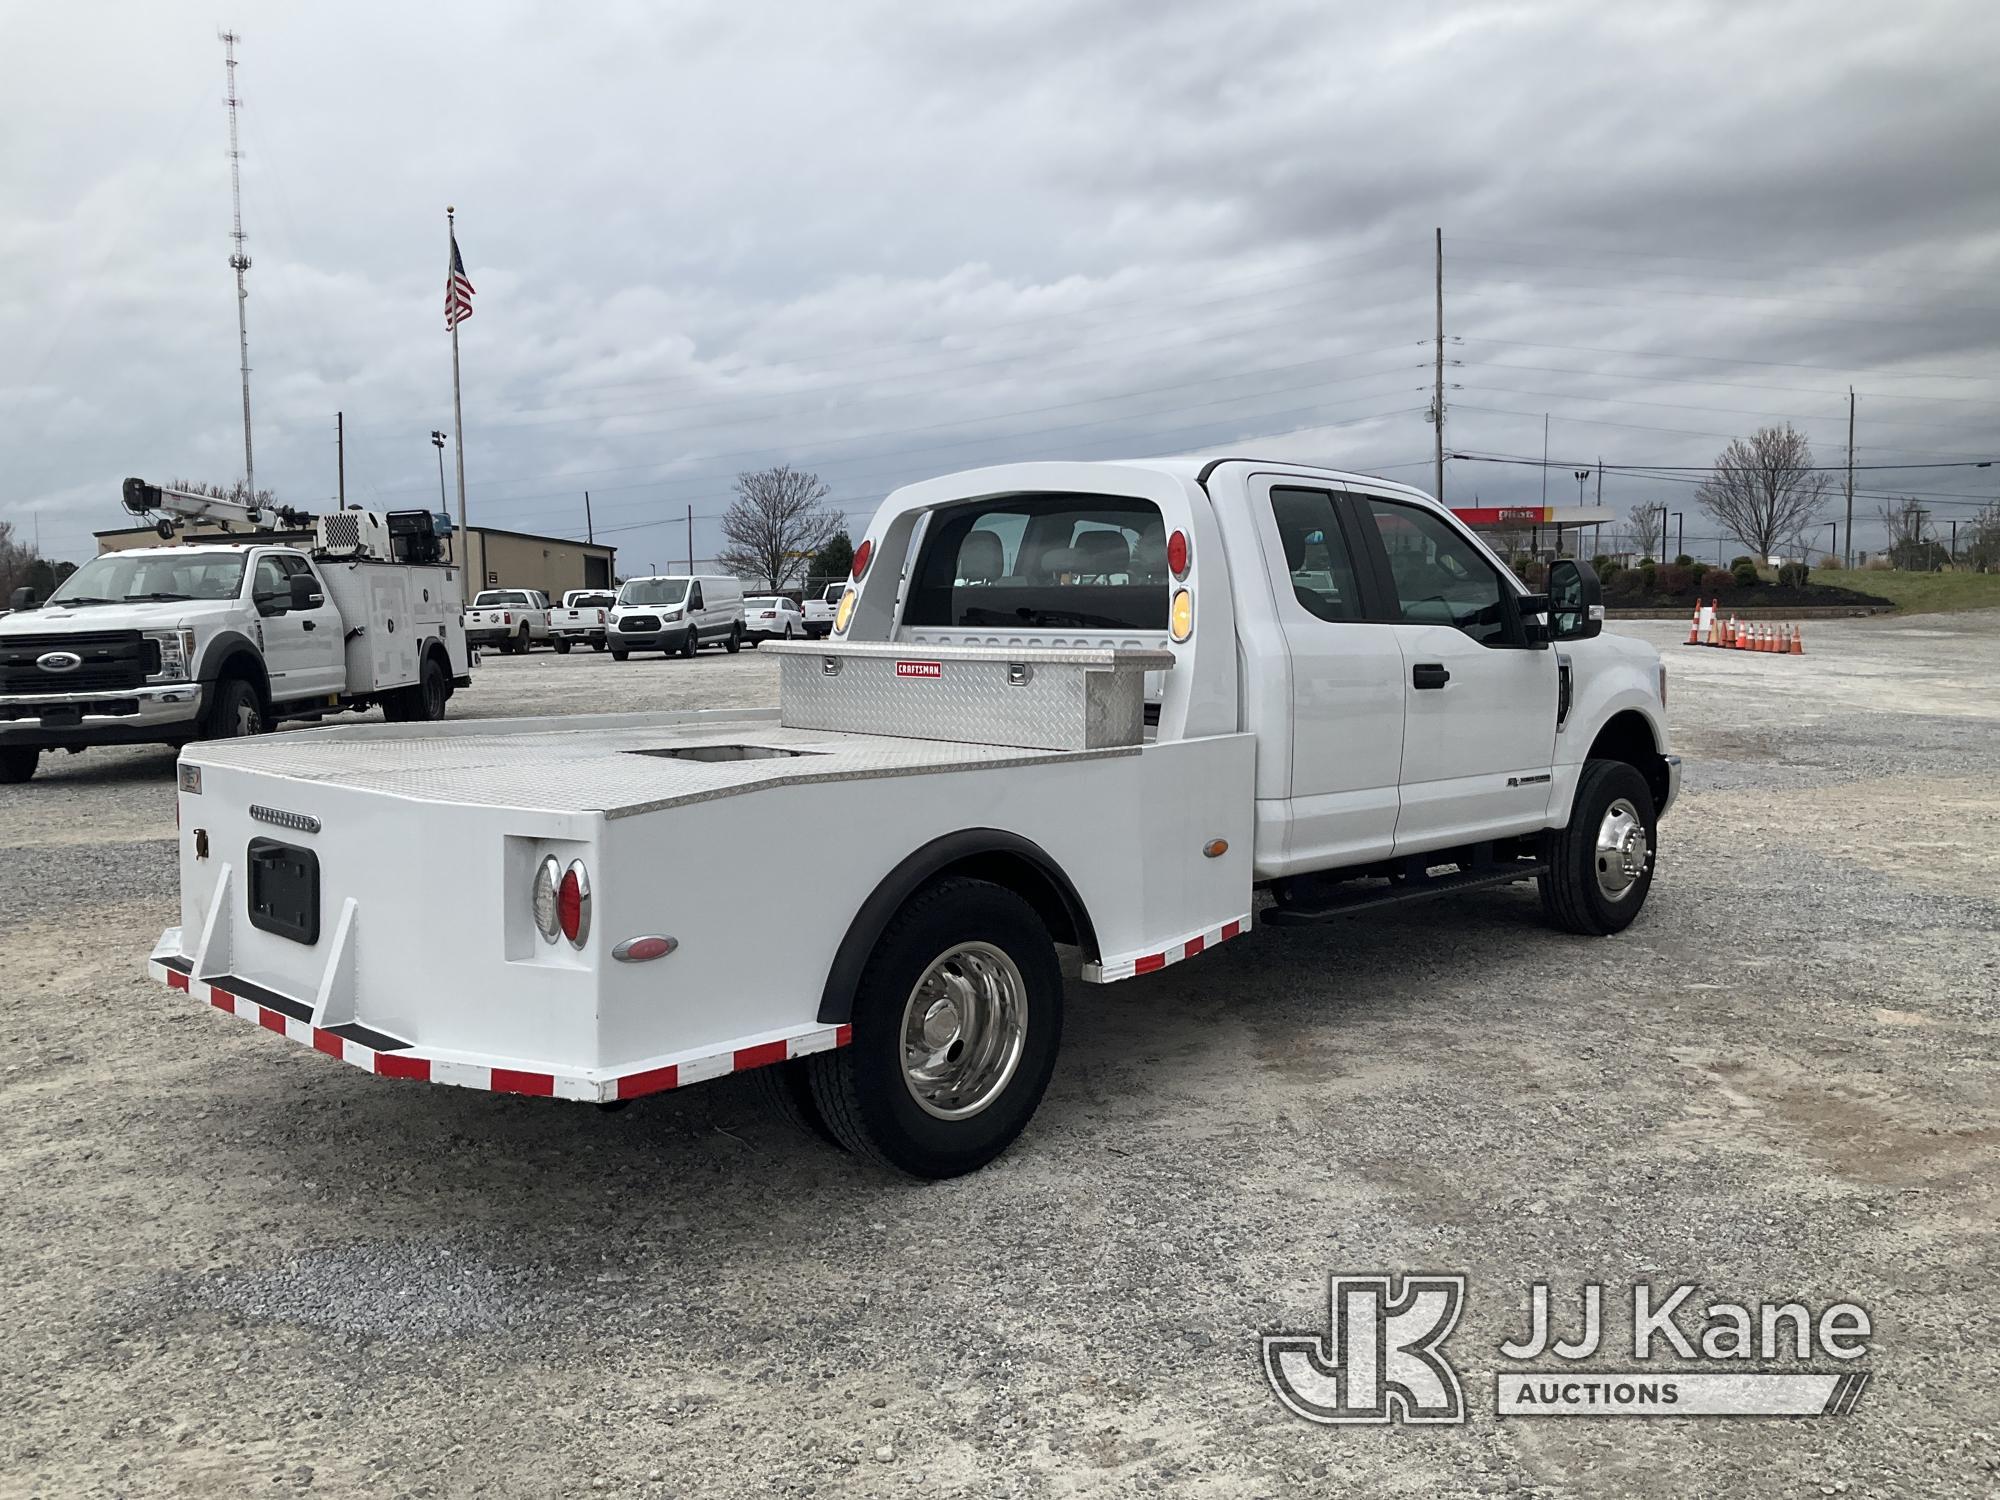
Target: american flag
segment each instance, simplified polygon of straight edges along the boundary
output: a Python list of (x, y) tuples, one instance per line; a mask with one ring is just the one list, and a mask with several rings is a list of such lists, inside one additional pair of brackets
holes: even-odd
[(446, 326), (448, 331), (454, 329), (458, 323), (470, 318), (473, 312), (472, 300), (474, 289), (467, 276), (454, 233), (451, 237), (451, 259), (448, 272), (445, 307)]

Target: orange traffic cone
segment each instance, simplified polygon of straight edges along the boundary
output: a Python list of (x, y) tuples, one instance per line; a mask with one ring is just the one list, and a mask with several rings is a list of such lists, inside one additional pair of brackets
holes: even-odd
[(1775, 627), (1767, 625), (1763, 628), (1763, 650), (1767, 653), (1773, 653), (1775, 649)]
[(1772, 627), (1768, 625), (1759, 626), (1757, 649), (1765, 653), (1770, 653), (1772, 646)]
[(1749, 628), (1747, 622), (1737, 621), (1735, 627), (1735, 649), (1744, 650), (1748, 648), (1748, 642)]
[(1723, 624), (1720, 612), (1720, 602), (1718, 598), (1711, 612), (1708, 636), (1706, 644), (1712, 647), (1718, 647), (1722, 645), (1722, 634)]
[(1790, 655), (1804, 655), (1801, 628), (1795, 624), (1792, 628), (1790, 648)]
[(1691, 619), (1688, 637), (1685, 644), (1693, 645), (1698, 643), (1701, 613), (1701, 604), (1697, 599)]

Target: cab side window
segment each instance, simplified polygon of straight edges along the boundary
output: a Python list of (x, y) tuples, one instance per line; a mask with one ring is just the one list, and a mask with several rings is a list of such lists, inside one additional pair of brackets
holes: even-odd
[(1506, 603), (1509, 590), (1494, 567), (1474, 546), (1438, 517), (1418, 507), (1371, 499), (1366, 502), (1387, 558), (1395, 597), (1403, 623), (1449, 625), (1486, 645), (1513, 645), (1512, 615)]
[(1337, 520), (1333, 496), (1324, 491), (1274, 487), (1271, 493), (1272, 507), (1294, 593), (1298, 603), (1317, 618), (1331, 622), (1351, 622), (1363, 619), (1353, 562)]
[(698, 611), (704, 608), (702, 589), (699, 584), (693, 584), (690, 588), (687, 607), (689, 611)]
[(274, 555), (266, 555), (260, 559), (255, 570), (253, 586), (253, 600), (289, 604), (290, 588), (286, 571), (280, 559)]

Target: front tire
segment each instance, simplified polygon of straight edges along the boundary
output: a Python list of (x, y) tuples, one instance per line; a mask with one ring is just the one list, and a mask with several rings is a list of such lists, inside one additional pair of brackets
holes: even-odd
[(619, 662), (623, 662), (629, 659), (629, 652), (622, 649), (613, 649), (611, 652), (612, 660)]
[(698, 647), (698, 633), (694, 626), (690, 626), (686, 633), (679, 649), (679, 654), (686, 659), (691, 659), (695, 657)]
[(569, 653), (571, 649), (571, 642), (566, 638), (555, 638), (552, 643), (555, 653), (560, 655)]
[(1033, 907), (1012, 890), (984, 881), (953, 876), (920, 891), (889, 923), (863, 970), (851, 1008), (851, 1044), (808, 1059), (814, 1101), (833, 1136), (854, 1153), (918, 1177), (938, 1179), (961, 1175), (988, 1164), (1016, 1139), (1036, 1110), (1053, 1072), (1062, 1030), (1062, 979), (1052, 939)]
[(1642, 773), (1623, 761), (1591, 760), (1582, 769), (1567, 826), (1542, 834), (1541, 855), (1549, 870), (1539, 878), (1545, 918), (1558, 929), (1585, 935), (1609, 935), (1628, 927), (1642, 908), (1652, 883), (1657, 857), (1657, 817), (1651, 792)]
[(0, 748), (0, 784), (20, 784), (31, 780), (37, 768), (40, 752), (38, 747), (27, 747), (16, 746)]
[(261, 699), (253, 684), (241, 678), (227, 678), (217, 684), (215, 698), (208, 715), (205, 739), (220, 739), (255, 736), (265, 732), (266, 724)]
[(743, 633), (742, 626), (733, 626), (730, 634), (725, 643), (725, 649), (730, 654), (736, 654), (740, 651), (743, 640)]

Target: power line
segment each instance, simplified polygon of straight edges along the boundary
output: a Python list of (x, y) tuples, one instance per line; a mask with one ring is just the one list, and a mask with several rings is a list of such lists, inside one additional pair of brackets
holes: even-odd
[(1512, 346), (1622, 355), (1632, 357), (1766, 367), (1822, 370), (1842, 375), (1870, 374), (1893, 378), (1989, 382), (2000, 380), (2000, 376), (1948, 372), (1895, 371), (1886, 369), (1776, 361), (1597, 346), (1583, 346), (1469, 335), (1454, 336), (1460, 341), (1502, 344)]

